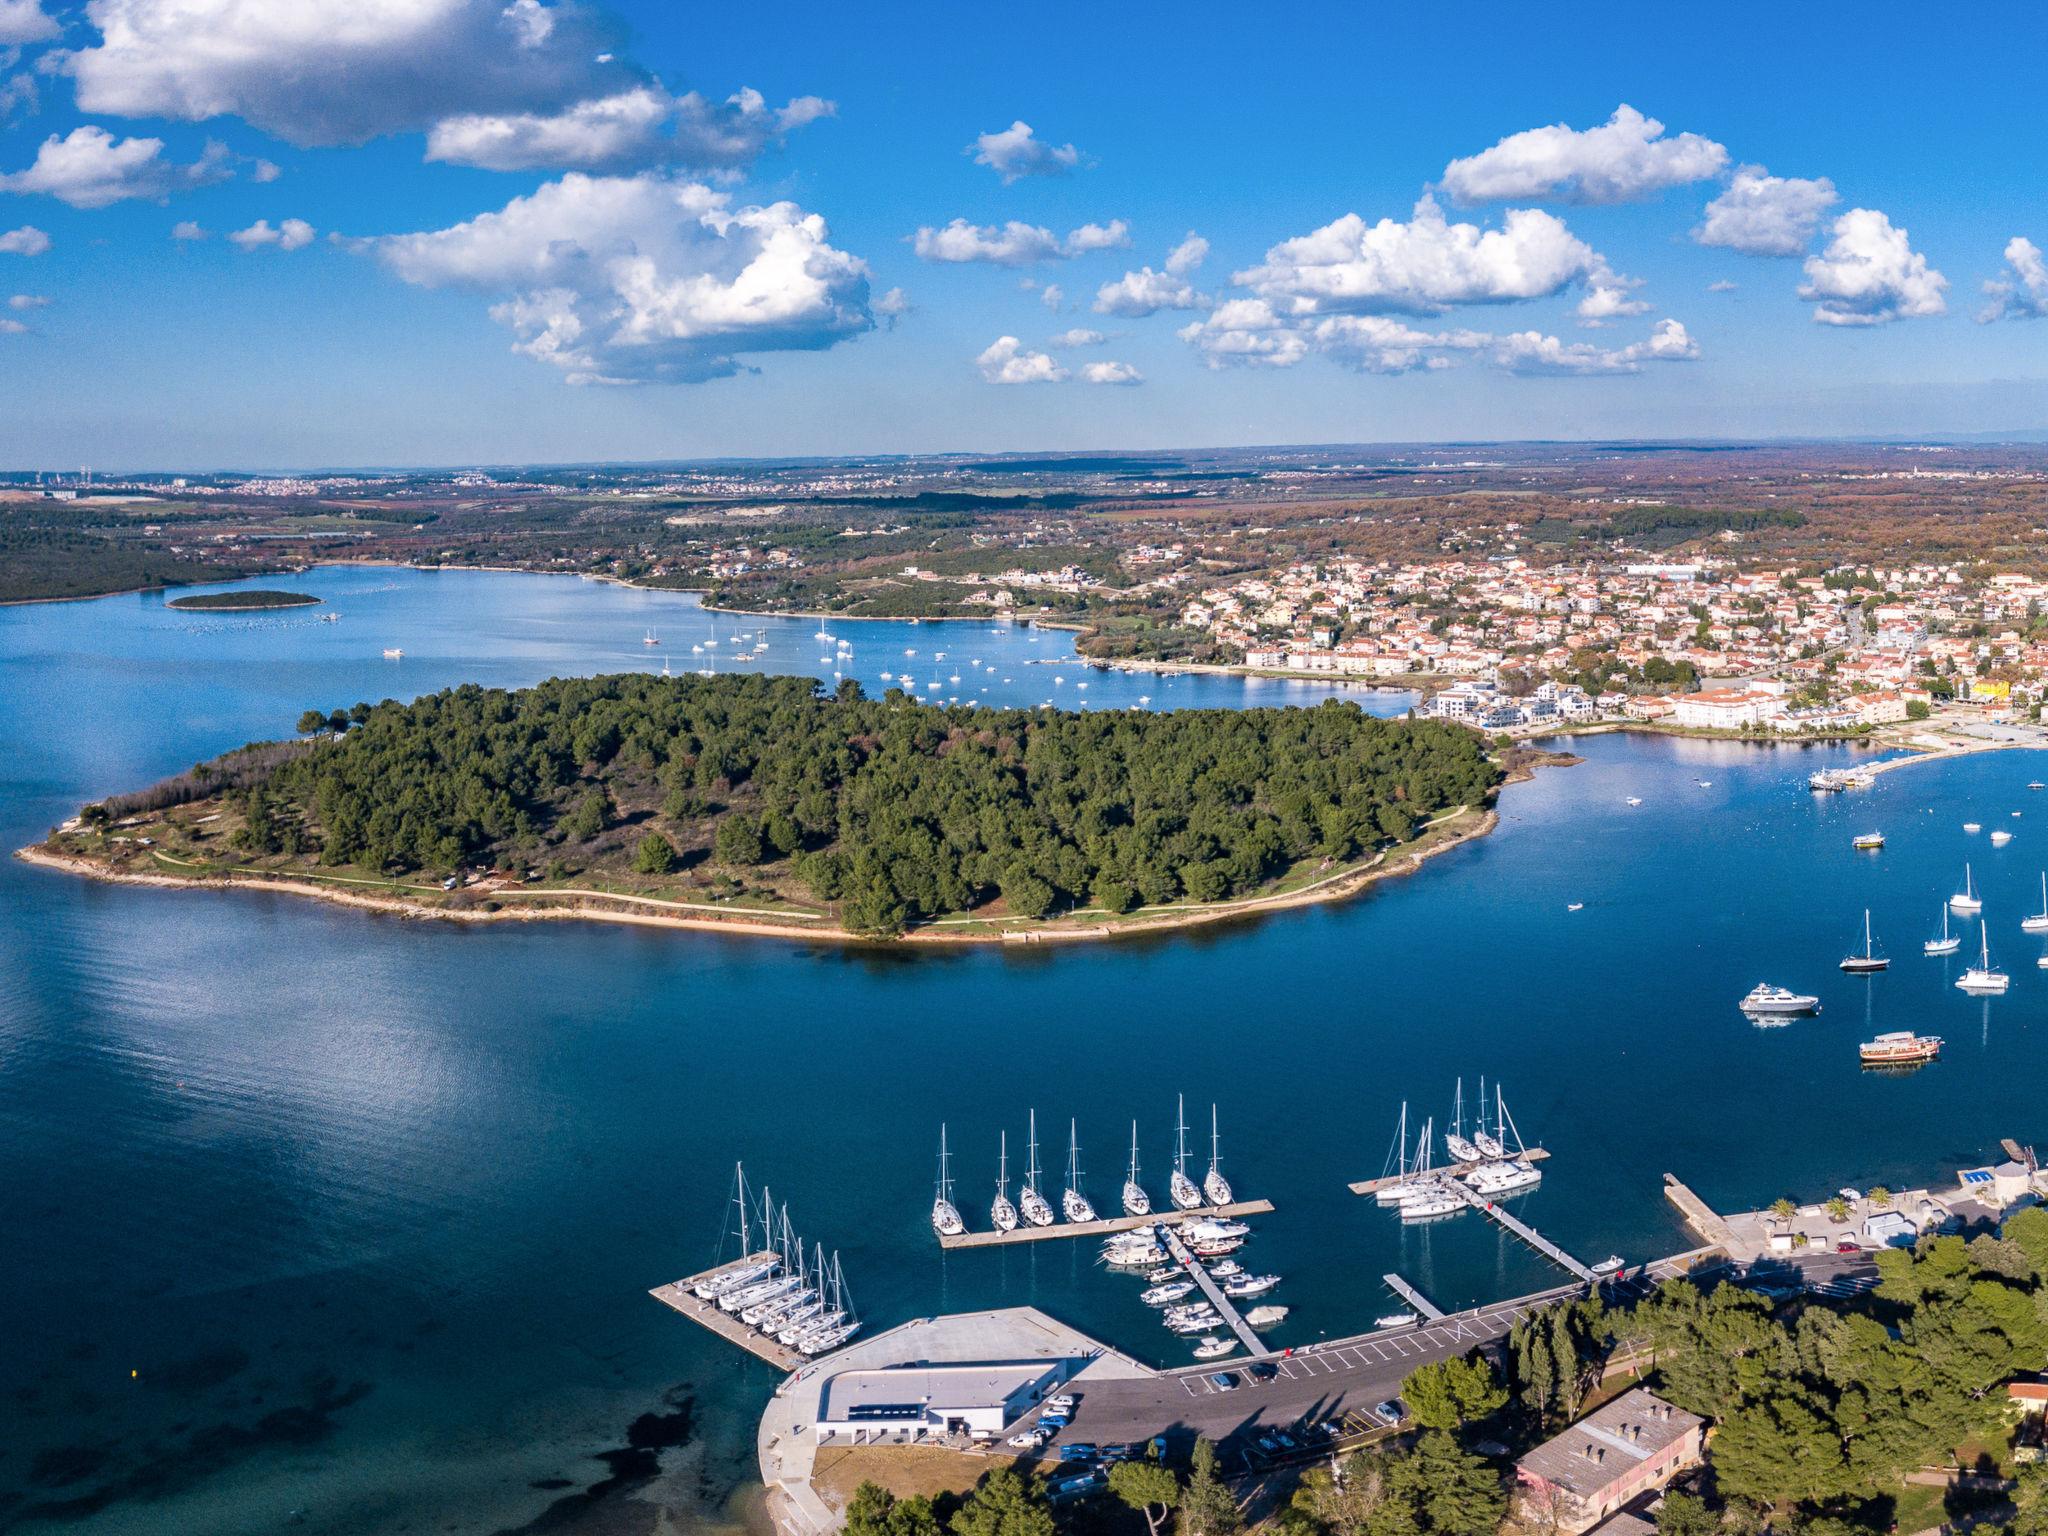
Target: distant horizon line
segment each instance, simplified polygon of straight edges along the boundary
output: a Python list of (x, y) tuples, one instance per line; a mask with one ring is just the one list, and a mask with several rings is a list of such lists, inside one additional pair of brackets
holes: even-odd
[(1798, 434), (1774, 437), (1654, 435), (1650, 436), (1508, 437), (1289, 442), (1094, 448), (1026, 448), (735, 455), (674, 458), (507, 461), (450, 460), (431, 463), (119, 468), (102, 470), (96, 466), (0, 468), (0, 482), (12, 487), (46, 476), (68, 485), (81, 472), (110, 480), (173, 477), (327, 477), (348, 475), (679, 470), (726, 466), (781, 467), (862, 463), (964, 462), (1000, 466), (1004, 461), (1036, 458), (1086, 460), (1173, 455), (1222, 455), (1368, 451), (1626, 447), (1637, 451), (1745, 448), (1895, 446), (2041, 447), (2048, 444), (2048, 426), (1968, 433)]

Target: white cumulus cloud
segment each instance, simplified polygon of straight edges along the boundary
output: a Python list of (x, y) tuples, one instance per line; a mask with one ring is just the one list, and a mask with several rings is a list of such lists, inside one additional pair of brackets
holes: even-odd
[(13, 254), (33, 257), (47, 252), (51, 246), (50, 238), (44, 231), (33, 226), (26, 225), (7, 231), (0, 231), (0, 254)]
[[(277, 227), (271, 226), (267, 219), (260, 219), (248, 227), (230, 233), (226, 238), (244, 251), (272, 245), (283, 251), (296, 251), (312, 243), (316, 236), (315, 228), (303, 219), (287, 218)], [(174, 229), (174, 238), (180, 238)]]
[(1006, 185), (1026, 177), (1065, 175), (1079, 165), (1080, 153), (1072, 143), (1057, 146), (1036, 138), (1030, 124), (1016, 119), (1007, 129), (980, 134), (968, 148), (976, 164), (994, 169)]
[(1165, 310), (1191, 310), (1206, 307), (1208, 300), (1180, 276), (1171, 272), (1158, 272), (1148, 266), (1126, 273), (1122, 277), (1099, 287), (1093, 306), (1097, 313), (1139, 318)]
[(1582, 204), (1608, 204), (1642, 199), (1666, 188), (1720, 175), (1730, 157), (1723, 145), (1689, 132), (1666, 139), (1663, 125), (1623, 103), (1605, 125), (1581, 131), (1559, 124), (1522, 131), (1475, 155), (1451, 161), (1441, 177), (1443, 188), (1460, 203), (1530, 199), (1543, 199)]
[(912, 312), (913, 306), (902, 286), (896, 286), (889, 289), (873, 300), (870, 307), (872, 313), (884, 329), (893, 329), (897, 321)]
[(814, 96), (797, 97), (779, 108), (770, 108), (760, 92), (746, 88), (718, 104), (694, 92), (675, 98), (654, 84), (643, 84), (609, 95), (577, 102), (560, 111), (503, 114), (469, 113), (443, 118), (429, 130), (426, 159), (506, 171), (538, 169), (635, 170), (665, 163), (702, 171), (743, 169), (792, 131), (836, 112), (835, 104)]
[(164, 158), (162, 139), (135, 137), (120, 139), (103, 128), (88, 123), (61, 137), (53, 134), (40, 146), (34, 163), (20, 171), (0, 175), (0, 190), (22, 194), (48, 194), (76, 208), (99, 208), (124, 199), (164, 199), (176, 191), (220, 181), (231, 175), (226, 147), (211, 142), (198, 162), (178, 165)]
[(1017, 337), (1005, 335), (999, 338), (977, 357), (976, 363), (986, 381), (994, 384), (1009, 385), (1058, 382), (1068, 377), (1068, 372), (1047, 353), (1025, 350)]
[(692, 382), (734, 374), (752, 352), (822, 349), (874, 327), (866, 263), (832, 246), (824, 219), (789, 202), (735, 208), (724, 191), (651, 173), (623, 178), (571, 173), (493, 211), (445, 229), (382, 237), (359, 243), (402, 280), (424, 286), (464, 286), (500, 297), (490, 314), (517, 337), (513, 350), (562, 370), (571, 383)]
[(942, 227), (921, 226), (912, 238), (914, 254), (927, 261), (943, 263), (988, 263), (1013, 267), (1058, 260), (1128, 244), (1128, 228), (1123, 220), (1112, 220), (1108, 225), (1086, 224), (1074, 230), (1063, 241), (1046, 228), (1012, 220), (1000, 226), (978, 226), (961, 217)]
[(1619, 275), (1604, 266), (1588, 275), (1587, 290), (1575, 310), (1582, 323), (1590, 327), (1602, 326), (1617, 318), (1632, 317), (1648, 312), (1650, 304), (1631, 295), (1642, 286), (1642, 280)]
[(1907, 229), (1893, 226), (1885, 213), (1855, 207), (1834, 220), (1829, 246), (1804, 261), (1806, 281), (1798, 290), (1800, 298), (1816, 301), (1813, 318), (1819, 323), (1838, 326), (1869, 326), (1902, 319), (1944, 314), (1947, 279), (1910, 246)]
[(1794, 256), (1807, 249), (1825, 212), (1839, 200), (1832, 180), (1775, 177), (1759, 165), (1738, 166), (1725, 189), (1705, 207), (1703, 222), (1692, 234), (1697, 243), (1755, 255)]
[(1134, 386), (1143, 383), (1143, 374), (1134, 366), (1122, 361), (1105, 360), (1087, 363), (1083, 368), (1081, 376), (1087, 383), (1118, 386)]
[(1667, 319), (1660, 321), (1648, 339), (1619, 349), (1606, 349), (1586, 343), (1566, 343), (1555, 337), (1531, 330), (1496, 338), (1489, 351), (1493, 365), (1514, 373), (1575, 376), (1638, 373), (1646, 361), (1686, 361), (1698, 358), (1698, 347), (1679, 321)]
[(1546, 297), (1607, 266), (1603, 259), (1554, 216), (1539, 210), (1508, 210), (1498, 230), (1447, 221), (1433, 197), (1423, 196), (1408, 223), (1385, 218), (1372, 225), (1351, 213), (1316, 231), (1273, 246), (1261, 264), (1235, 275), (1233, 280), (1280, 306), (1338, 311), (1440, 313), (1454, 306), (1509, 302)]
[(1981, 322), (2009, 319), (2036, 319), (2048, 317), (2048, 263), (2039, 247), (2027, 238), (2015, 236), (2004, 248), (2005, 267), (1999, 278), (1985, 282), (1982, 287), (1988, 301), (1978, 317)]
[(7, 302), (9, 308), (16, 311), (23, 311), (47, 307), (51, 300), (46, 296), (21, 293), (10, 296)]
[(533, 0), (225, 0), (87, 0), (86, 17), (100, 33), (100, 42), (72, 53), (67, 60), (81, 111), (193, 121), (231, 114), (296, 145), (359, 143), (384, 133), (423, 129), (444, 118), (470, 113), (549, 113), (638, 84), (640, 74), (617, 59), (615, 26), (601, 11), (569, 0), (550, 5)]
[(1049, 344), (1056, 347), (1067, 348), (1101, 345), (1107, 339), (1102, 332), (1090, 329), (1075, 327), (1049, 338)]
[(37, 0), (0, 0), (0, 47), (15, 47), (48, 41), (61, 33), (57, 22), (42, 10)]
[(195, 242), (209, 239), (209, 232), (196, 221), (184, 219), (173, 226), (170, 237), (174, 242)]
[(1164, 264), (1166, 272), (1175, 276), (1183, 276), (1199, 268), (1207, 258), (1211, 246), (1206, 239), (1191, 231), (1168, 255)]

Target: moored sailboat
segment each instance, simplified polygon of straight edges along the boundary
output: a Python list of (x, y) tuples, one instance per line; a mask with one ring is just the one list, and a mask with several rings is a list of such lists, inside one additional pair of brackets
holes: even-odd
[(2042, 873), (2042, 897), (2043, 901), (2041, 913), (2025, 916), (2020, 925), (2023, 931), (2030, 933), (2048, 932), (2048, 870)]
[(1139, 1171), (1137, 1123), (1133, 1120), (1130, 1159), (1126, 1178), (1121, 1195), (1121, 1203), (1126, 1214), (1134, 1217), (1150, 1215), (1151, 1211), (1149, 1196), (1139, 1182)]
[(1889, 959), (1875, 952), (1873, 943), (1869, 909), (1865, 910), (1865, 945), (1862, 954), (1853, 953), (1840, 960), (1839, 969), (1851, 973), (1874, 973), (1888, 968)]
[(1938, 938), (1930, 939), (1923, 943), (1923, 953), (1928, 956), (1943, 956), (1955, 953), (1959, 948), (1962, 941), (1960, 934), (1952, 933), (1948, 921), (1950, 907), (1944, 903), (1941, 912), (1942, 932)]
[(1220, 1141), (1216, 1106), (1212, 1102), (1212, 1155), (1211, 1162), (1203, 1180), (1203, 1191), (1210, 1203), (1217, 1206), (1223, 1206), (1232, 1203), (1232, 1188), (1220, 1171)]
[(962, 1235), (966, 1229), (953, 1200), (945, 1127), (942, 1122), (939, 1156), (939, 1169), (931, 1220), (935, 1232), (942, 1237)]
[(1966, 861), (1965, 878), (1962, 889), (1950, 897), (1948, 904), (1950, 908), (1959, 914), (1970, 915), (1981, 912), (1983, 904), (1974, 887), (1973, 874), (1970, 866)]
[(1182, 1094), (1177, 1113), (1177, 1143), (1175, 1163), (1169, 1182), (1170, 1199), (1175, 1208), (1182, 1210), (1197, 1209), (1202, 1203), (1201, 1192), (1186, 1172), (1187, 1150), (1187, 1128), (1185, 1122), (1184, 1099)]
[(1007, 1132), (1000, 1132), (999, 1169), (998, 1191), (991, 1207), (991, 1218), (994, 1228), (1001, 1233), (1015, 1230), (1019, 1224), (1018, 1212), (1008, 1195), (1007, 1162)]
[(1970, 993), (1987, 995), (2004, 993), (2010, 985), (2010, 976), (1992, 967), (1988, 951), (1988, 924), (1980, 922), (1980, 963), (1968, 968), (1955, 983), (1957, 988)]
[(1055, 1219), (1053, 1210), (1039, 1189), (1040, 1171), (1038, 1163), (1034, 1108), (1030, 1113), (1027, 1148), (1027, 1169), (1018, 1200), (1019, 1210), (1025, 1221), (1031, 1225), (1039, 1227), (1051, 1226)]
[(1066, 1186), (1063, 1191), (1062, 1203), (1065, 1219), (1070, 1223), (1091, 1223), (1097, 1219), (1094, 1208), (1081, 1192), (1078, 1156), (1077, 1122), (1070, 1120), (1070, 1152)]
[(1464, 1134), (1464, 1114), (1462, 1096), (1462, 1078), (1458, 1078), (1454, 1095), (1453, 1126), (1443, 1139), (1447, 1156), (1455, 1163), (1472, 1163), (1481, 1161), (1481, 1152)]

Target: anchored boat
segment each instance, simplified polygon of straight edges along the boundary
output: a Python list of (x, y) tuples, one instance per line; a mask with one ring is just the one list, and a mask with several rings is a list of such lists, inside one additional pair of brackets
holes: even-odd
[(2042, 884), (2043, 905), (2041, 913), (2029, 915), (2022, 919), (2021, 926), (2022, 930), (2029, 933), (2048, 932), (2048, 871), (2043, 871)]
[(1973, 915), (1982, 911), (1983, 902), (1975, 891), (1971, 866), (1966, 861), (1965, 878), (1962, 889), (1949, 898), (1949, 907), (1960, 915)]
[(2010, 984), (2010, 976), (1992, 967), (1988, 951), (1988, 924), (1980, 922), (1980, 962), (1966, 970), (1955, 983), (1957, 988), (1973, 994), (1992, 995), (2005, 993)]
[(1881, 850), (1885, 845), (1885, 837), (1879, 832), (1875, 831), (1858, 835), (1852, 841), (1853, 848), (1860, 850)]
[(1838, 965), (1841, 970), (1852, 973), (1873, 973), (1888, 969), (1890, 959), (1875, 952), (1873, 945), (1869, 909), (1865, 910), (1865, 947), (1861, 954), (1851, 954), (1843, 958)]
[(1940, 1037), (1916, 1034), (1910, 1031), (1895, 1031), (1882, 1034), (1858, 1046), (1861, 1064), (1868, 1067), (1916, 1066), (1937, 1058), (1943, 1042)]
[(1738, 1005), (1743, 1012), (1754, 1017), (1789, 1017), (1816, 1014), (1821, 1007), (1816, 996), (1793, 993), (1784, 987), (1760, 982)]
[(1960, 948), (1961, 936), (1950, 932), (1948, 921), (1949, 907), (1945, 903), (1941, 911), (1942, 931), (1938, 938), (1928, 940), (1923, 943), (1923, 953), (1929, 956), (1943, 956), (1955, 953)]

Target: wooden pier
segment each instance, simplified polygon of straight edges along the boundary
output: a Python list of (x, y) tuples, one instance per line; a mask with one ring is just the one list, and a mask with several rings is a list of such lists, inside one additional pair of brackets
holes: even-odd
[(1206, 1269), (1173, 1229), (1169, 1226), (1162, 1233), (1167, 1248), (1177, 1262), (1182, 1265), (1245, 1348), (1255, 1357), (1268, 1353), (1267, 1346), (1252, 1329)]
[(793, 1371), (805, 1363), (807, 1357), (746, 1325), (737, 1315), (723, 1312), (716, 1302), (698, 1298), (692, 1289), (701, 1282), (747, 1265), (781, 1259), (777, 1252), (764, 1251), (652, 1289), (649, 1294), (685, 1317), (781, 1370)]
[(1041, 1228), (1022, 1223), (1010, 1232), (976, 1231), (938, 1238), (942, 1249), (978, 1248), (1054, 1239), (1104, 1236), (1148, 1225), (1168, 1226), (1189, 1220), (1236, 1217), (1270, 1213), (1275, 1208), (1270, 1201), (1260, 1199), (1219, 1206), (1204, 1206), (1189, 1211), (1173, 1210), (1135, 1217), (1126, 1216), (1083, 1223), (1058, 1222)]
[[(1382, 1177), (1350, 1183), (1348, 1187), (1352, 1193), (1363, 1196), (1374, 1195), (1380, 1190), (1416, 1180), (1418, 1176), (1413, 1174)], [(1483, 1161), (1448, 1165), (1440, 1169), (1432, 1169), (1427, 1177), (1452, 1176), (1485, 1165)], [(1546, 1160), (1551, 1154), (1544, 1148), (1524, 1149), (1511, 1159), (1489, 1160), (1494, 1161), (1521, 1161), (1534, 1163)]]
[(1430, 1323), (1442, 1320), (1447, 1315), (1431, 1302), (1417, 1289), (1397, 1273), (1389, 1273), (1383, 1276), (1384, 1283), (1414, 1310)]

